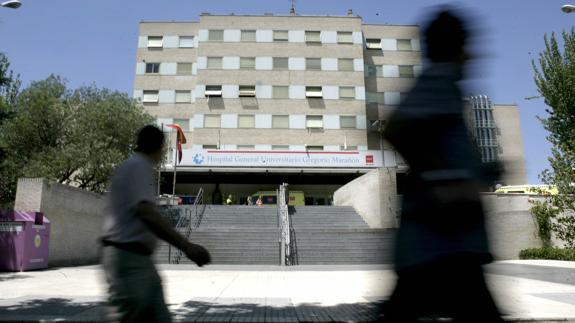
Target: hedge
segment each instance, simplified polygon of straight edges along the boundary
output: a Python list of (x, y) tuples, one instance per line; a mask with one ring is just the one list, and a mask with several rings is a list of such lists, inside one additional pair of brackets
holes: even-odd
[(558, 248), (533, 248), (531, 249), (527, 249), (520, 251), (519, 256), (520, 259), (541, 259), (554, 260), (575, 261), (575, 249), (571, 248), (564, 248), (566, 249)]

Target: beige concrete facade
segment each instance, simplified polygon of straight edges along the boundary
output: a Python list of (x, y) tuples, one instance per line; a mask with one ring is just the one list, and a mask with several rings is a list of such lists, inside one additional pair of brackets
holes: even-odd
[[(413, 85), (423, 66), (419, 26), (410, 25), (364, 25), (358, 16), (251, 16), (202, 14), (197, 22), (141, 22), (138, 42), (136, 74), (134, 84), (134, 97), (144, 99), (144, 90), (156, 96), (155, 102), (144, 102), (145, 109), (158, 119), (158, 125), (184, 121), (187, 140), (184, 149), (198, 150), (205, 149), (235, 150), (252, 149), (265, 151), (279, 147), (292, 151), (306, 151), (308, 146), (323, 147), (323, 151), (338, 153), (342, 150), (372, 151), (382, 157), (384, 167), (379, 177), (390, 178), (382, 182), (380, 191), (387, 195), (376, 202), (388, 217), (396, 212), (389, 208), (389, 201), (396, 198), (396, 173), (405, 171), (406, 165), (389, 144), (381, 140), (382, 125)], [(492, 112), (501, 134), (497, 136), (503, 160), (509, 164), (507, 184), (525, 183), (525, 171), (517, 106), (498, 106)], [(289, 125), (281, 127), (272, 126), (274, 116), (289, 116)], [(309, 129), (308, 120), (312, 116), (322, 116), (321, 129)], [(245, 115), (253, 116), (255, 122), (247, 128), (240, 126), (239, 118)], [(160, 63), (159, 73), (146, 73), (148, 63)], [(162, 46), (149, 46), (149, 37), (162, 37)], [(315, 91), (312, 87), (321, 89), (321, 98), (309, 98), (306, 91)], [(254, 97), (241, 97), (240, 89), (249, 86)], [(358, 176), (371, 170), (351, 168), (347, 172)], [(220, 115), (219, 127), (207, 122), (214, 115)], [(190, 98), (178, 103), (176, 96), (189, 94)], [(186, 64), (187, 70), (182, 74), (177, 64)], [(393, 222), (382, 218), (387, 227)], [(182, 47), (182, 39), (188, 42)]]
[[(140, 27), (140, 37), (136, 60), (141, 66), (136, 74), (134, 85), (135, 97), (142, 97), (143, 91), (159, 91), (171, 96), (176, 91), (192, 91), (192, 102), (186, 103), (165, 102), (161, 100), (157, 103), (144, 103), (147, 111), (161, 120), (190, 119), (187, 148), (226, 142), (232, 145), (253, 145), (258, 144), (281, 145), (340, 146), (345, 144), (362, 149), (368, 149), (368, 137), (378, 138), (377, 132), (372, 133), (370, 125), (383, 115), (376, 110), (369, 112), (365, 99), (365, 92), (407, 92), (414, 79), (365, 76), (365, 64), (421, 65), (421, 56), (418, 45), (411, 51), (398, 51), (386, 49), (366, 50), (365, 38), (389, 39), (409, 39), (414, 42), (419, 42), (419, 26), (363, 25), (360, 16), (239, 16), (229, 15), (223, 16), (202, 14), (197, 22), (141, 22)], [(325, 130), (311, 132), (305, 129), (228, 129), (203, 129), (197, 116), (207, 114), (243, 114), (356, 116), (358, 126), (354, 129), (340, 129), (336, 126), (324, 124)], [(268, 96), (257, 97), (255, 106), (246, 107), (242, 102), (242, 98), (224, 97), (219, 104), (210, 103), (197, 89), (207, 85), (257, 85), (269, 87), (280, 86), (311, 86), (331, 87), (332, 92), (342, 87), (353, 87), (357, 97), (351, 99), (340, 99), (334, 92), (329, 99), (326, 92), (319, 104), (302, 97), (281, 99)], [(266, 58), (268, 62), (277, 56), (296, 60), (299, 66), (281, 69), (271, 66), (262, 67), (257, 65), (252, 69), (238, 69), (237, 60), (242, 57)], [(192, 75), (178, 75), (174, 72), (153, 74), (142, 72), (144, 64), (153, 62), (163, 64), (191, 63), (195, 65)], [(196, 40), (192, 48), (181, 48), (171, 37), (193, 36)], [(306, 58), (322, 58), (321, 70), (309, 70), (304, 64)], [(151, 48), (145, 45), (148, 36), (163, 36), (163, 47)], [(320, 43), (309, 43), (305, 35), (306, 31), (321, 31)], [(222, 57), (225, 64), (216, 68), (204, 65), (210, 57)], [(341, 59), (353, 60), (353, 70), (343, 70), (334, 63)], [(273, 31), (288, 31), (288, 41), (275, 41)], [(222, 31), (223, 39), (214, 41), (209, 38), (210, 30)], [(256, 39), (242, 39), (241, 30), (255, 31)], [(353, 34), (345, 43), (338, 40), (338, 31)], [(235, 61), (236, 67), (226, 66), (226, 59)]]
[(509, 185), (521, 185), (527, 183), (525, 164), (524, 149), (521, 133), (521, 127), (520, 122), (519, 109), (516, 104), (495, 104), (493, 111), (493, 115), (499, 131), (498, 140), (500, 147), (499, 158), (505, 165), (505, 171), (504, 184)]

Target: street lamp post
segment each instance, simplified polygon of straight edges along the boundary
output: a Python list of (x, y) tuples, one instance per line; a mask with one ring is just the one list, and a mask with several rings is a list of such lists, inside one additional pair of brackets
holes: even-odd
[(9, 1), (2, 2), (0, 5), (2, 7), (8, 8), (15, 9), (19, 8), (22, 4), (19, 0), (7, 0)]
[(575, 11), (575, 6), (570, 4), (566, 4), (561, 7), (561, 10), (565, 13), (571, 13)]

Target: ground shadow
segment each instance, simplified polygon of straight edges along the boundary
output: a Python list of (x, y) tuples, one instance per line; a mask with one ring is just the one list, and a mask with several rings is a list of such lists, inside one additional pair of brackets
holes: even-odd
[(8, 273), (0, 273), (0, 282), (2, 282), (12, 280), (17, 280), (26, 279), (31, 277), (33, 276), (27, 275), (23, 275), (15, 273), (10, 273), (6, 272)]
[(48, 298), (44, 299), (27, 299), (19, 302), (16, 300), (4, 300), (4, 303), (9, 302), (12, 304), (4, 305), (0, 305), (0, 320), (6, 319), (1, 316), (8, 315), (16, 315), (37, 316), (40, 318), (50, 317), (51, 318), (55, 317), (68, 318), (88, 310), (92, 308), (105, 305), (103, 304), (105, 303), (89, 301), (79, 302), (64, 298)]

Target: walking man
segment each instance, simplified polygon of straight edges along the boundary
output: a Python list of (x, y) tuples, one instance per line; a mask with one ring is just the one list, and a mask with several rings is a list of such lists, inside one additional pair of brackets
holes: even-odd
[(467, 28), (463, 21), (448, 9), (438, 13), (425, 31), (426, 53), (430, 63), (407, 96), (388, 121), (384, 136), (404, 158), (410, 167), (402, 207), (401, 223), (397, 233), (395, 252), (395, 266), (398, 277), (396, 287), (383, 312), (382, 322), (405, 323), (416, 322), (419, 318), (432, 316), (451, 317), (456, 322), (503, 322), (485, 283), (481, 266), (491, 261), (479, 192), (498, 176), (498, 169), (492, 165), (482, 164), (478, 149), (465, 124), (463, 116), (463, 102), (459, 82), (463, 78), (465, 64), (469, 57), (465, 47), (469, 37)]
[(172, 228), (168, 221), (163, 218), (156, 208), (156, 189), (154, 177), (154, 167), (161, 161), (164, 135), (156, 126), (146, 126), (138, 133), (136, 150), (132, 156), (117, 167), (111, 179), (108, 208), (104, 220), (104, 228), (102, 238), (102, 261), (109, 292), (109, 301), (114, 310), (115, 319), (121, 322), (172, 322), (165, 302), (160, 277), (153, 263), (152, 257), (156, 244), (156, 239), (160, 238), (184, 252), (186, 256), (200, 266), (210, 263), (210, 255), (203, 247), (191, 243)]

